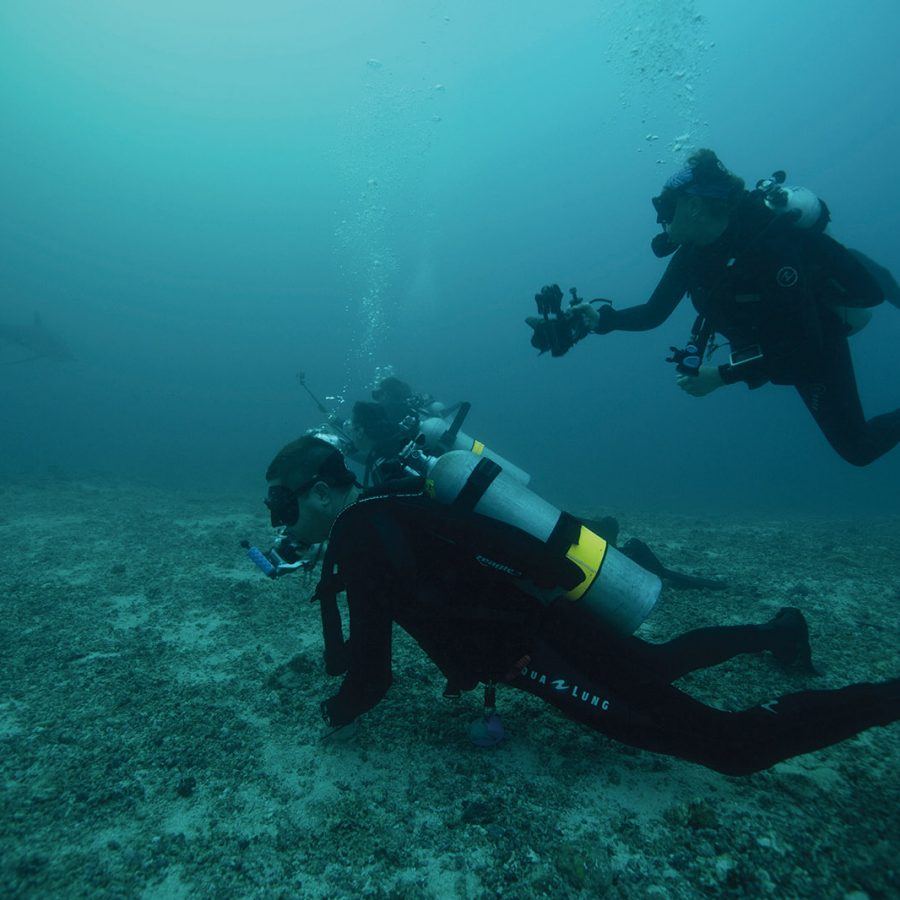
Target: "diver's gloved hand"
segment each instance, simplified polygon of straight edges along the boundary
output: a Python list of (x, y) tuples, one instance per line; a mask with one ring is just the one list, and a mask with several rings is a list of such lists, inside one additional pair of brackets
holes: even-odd
[(724, 385), (725, 383), (720, 373), (718, 366), (704, 366), (699, 367), (696, 374), (679, 374), (676, 379), (678, 386), (691, 395), (697, 397), (705, 396)]

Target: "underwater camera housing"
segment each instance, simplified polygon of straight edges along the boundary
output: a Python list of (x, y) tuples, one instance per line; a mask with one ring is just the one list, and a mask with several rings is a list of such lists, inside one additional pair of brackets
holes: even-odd
[(586, 336), (588, 332), (582, 316), (572, 310), (584, 302), (578, 295), (575, 287), (568, 289), (571, 296), (568, 309), (562, 310), (563, 293), (557, 284), (544, 286), (535, 296), (539, 317), (530, 317), (525, 320), (533, 329), (531, 344), (542, 353), (549, 350), (554, 357), (563, 356), (573, 345)]
[(543, 287), (539, 293), (534, 295), (540, 320), (534, 324), (534, 332), (531, 344), (543, 352), (549, 350), (554, 357), (562, 356), (572, 347), (575, 341), (569, 320), (561, 306), (563, 294), (558, 285), (554, 284)]

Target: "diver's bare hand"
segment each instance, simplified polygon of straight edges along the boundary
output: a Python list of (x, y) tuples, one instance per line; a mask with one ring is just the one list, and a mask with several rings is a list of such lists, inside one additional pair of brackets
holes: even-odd
[(319, 743), (336, 744), (348, 743), (354, 740), (359, 730), (359, 720), (355, 718), (352, 722), (337, 728), (329, 728), (319, 736)]
[(720, 374), (717, 366), (701, 366), (696, 375), (679, 374), (676, 379), (678, 386), (692, 396), (699, 397), (706, 396), (721, 387), (725, 384)]
[(568, 315), (580, 321), (576, 330), (582, 334), (594, 332), (600, 320), (600, 316), (596, 308), (589, 303), (580, 303), (569, 307)]

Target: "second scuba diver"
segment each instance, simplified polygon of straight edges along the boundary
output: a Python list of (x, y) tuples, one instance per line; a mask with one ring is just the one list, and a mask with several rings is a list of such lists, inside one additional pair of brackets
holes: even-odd
[[(742, 382), (755, 389), (766, 383), (794, 386), (834, 451), (853, 465), (866, 466), (900, 443), (900, 409), (867, 420), (862, 409), (847, 337), (866, 320), (867, 310), (888, 297), (896, 303), (897, 285), (888, 271), (822, 233), (831, 217), (826, 206), (807, 189), (784, 187), (782, 171), (759, 183), (755, 191), (746, 191), (742, 180), (727, 170), (712, 151), (704, 148), (689, 158), (687, 166), (667, 180), (660, 195), (652, 199), (664, 231), (652, 241), (656, 256), (673, 256), (647, 303), (616, 310), (608, 301), (583, 302), (574, 294), (570, 307), (561, 309), (562, 291), (555, 285), (545, 286), (536, 297), (540, 315), (527, 320), (533, 329), (532, 345), (560, 356), (587, 334), (651, 330), (664, 322), (688, 293), (699, 315), (686, 349), (674, 351), (679, 386), (694, 396), (702, 396), (724, 385)], [(705, 365), (717, 332), (731, 345), (728, 364)]]
[[(301, 383), (319, 409), (327, 415), (326, 422), (307, 432), (331, 443), (347, 457), (363, 467), (362, 486), (378, 485), (388, 479), (409, 475), (398, 462), (402, 449), (418, 439), (421, 449), (435, 456), (453, 450), (466, 450), (500, 464), (503, 470), (525, 485), (530, 481), (530, 475), (460, 429), (471, 405), (466, 401), (447, 406), (427, 394), (415, 394), (408, 383), (394, 376), (388, 376), (379, 380), (372, 392), (372, 401), (354, 402), (350, 419), (344, 423), (331, 415), (305, 384), (305, 378)], [(280, 531), (275, 546), (265, 553), (244, 543), (254, 562), (271, 578), (301, 569), (310, 570), (321, 561), (325, 547), (297, 545)], [(721, 590), (726, 587), (725, 581), (688, 574), (666, 567), (643, 541), (631, 536), (620, 549), (622, 553), (675, 588)], [(587, 526), (614, 547), (618, 547), (619, 523), (614, 517), (606, 516), (600, 519), (582, 518)]]

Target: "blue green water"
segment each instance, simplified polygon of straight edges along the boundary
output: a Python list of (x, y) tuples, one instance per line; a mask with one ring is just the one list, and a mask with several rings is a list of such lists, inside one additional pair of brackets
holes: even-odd
[[(490, 4), (479, 2), (210, 3), (7, 0), (0, 12), (0, 196), (0, 321), (30, 321), (34, 311), (73, 348), (74, 363), (0, 366), (2, 472), (130, 475), (166, 483), (257, 485), (273, 450), (321, 418), (294, 378), (301, 369), (319, 395), (356, 399), (384, 366), (439, 397), (474, 402), (468, 428), (535, 475), (535, 487), (568, 504), (588, 491), (604, 504), (689, 510), (709, 506), (890, 512), (900, 509), (900, 452), (858, 472), (833, 455), (791, 389), (736, 387), (700, 401), (681, 394), (665, 359), (670, 345), (684, 343), (692, 318), (686, 304), (656, 332), (593, 338), (559, 361), (534, 355), (525, 324), (535, 290), (550, 280), (627, 305), (645, 300), (663, 270), (647, 246), (656, 229), (649, 199), (692, 149), (709, 145), (750, 184), (779, 167), (826, 198), (833, 212), (832, 234), (896, 270), (900, 187), (895, 176), (898, 12), (894, 3), (732, 2), (595, 2)], [(900, 312), (886, 305), (853, 344), (863, 401), (869, 415), (895, 408), (900, 393), (895, 362)]]
[[(686, 688), (722, 708), (739, 708), (785, 691), (896, 676), (900, 449), (860, 471), (830, 450), (791, 388), (729, 389), (699, 400), (680, 392), (665, 356), (686, 339), (693, 317), (686, 304), (655, 332), (591, 337), (560, 360), (535, 355), (524, 321), (539, 286), (551, 281), (627, 306), (647, 298), (665, 267), (648, 248), (657, 227), (649, 199), (694, 148), (709, 146), (750, 184), (779, 168), (828, 200), (834, 236), (900, 273), (898, 6), (892, 1), (526, 0), (256, 0), (2, 0), (0, 17), (0, 328), (29, 328), (36, 313), (74, 358), (27, 360), (28, 348), (0, 342), (0, 745), (0, 894), (18, 897), (485, 897), (706, 896), (889, 897), (898, 893), (896, 724), (742, 780), (614, 744), (507, 690), (499, 696), (509, 739), (493, 754), (475, 753), (464, 737), (481, 708), (477, 692), (448, 706), (438, 674), (411, 640), (397, 636), (392, 694), (368, 716), (357, 745), (322, 749), (318, 703), (335, 689), (320, 667), (321, 635), (311, 576), (264, 580), (238, 547), (242, 538), (266, 547), (272, 535), (261, 502), (264, 470), (277, 448), (323, 419), (296, 376), (339, 412), (368, 393), (378, 373), (393, 372), (443, 400), (473, 402), (466, 429), (533, 474), (532, 486), (561, 507), (620, 516), (624, 535), (645, 538), (669, 565), (729, 580), (730, 592), (694, 599), (669, 591), (642, 634), (656, 641), (701, 625), (763, 619), (794, 603), (807, 611), (820, 679), (789, 675), (753, 657), (693, 677)], [(900, 404), (900, 310), (885, 304), (852, 344), (864, 407), (871, 416)]]

